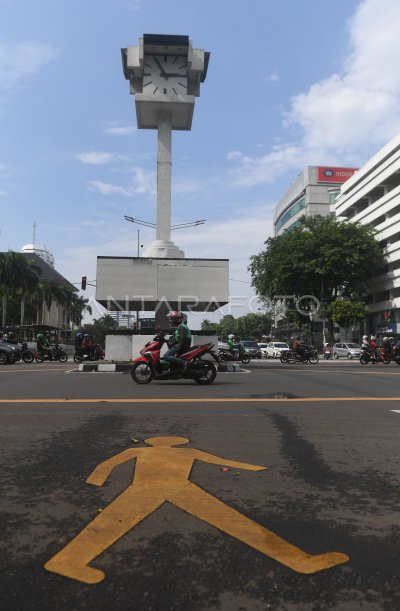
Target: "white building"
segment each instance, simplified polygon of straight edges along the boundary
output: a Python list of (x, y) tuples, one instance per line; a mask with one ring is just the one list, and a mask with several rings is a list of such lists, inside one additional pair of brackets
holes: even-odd
[(278, 203), (274, 209), (274, 235), (277, 236), (287, 229), (295, 227), (302, 216), (320, 215), (325, 216), (333, 212), (335, 199), (341, 185), (352, 176), (356, 169), (327, 166), (308, 166), (298, 177)]
[(27, 244), (22, 247), (20, 252), (24, 254), (29, 253), (33, 253), (37, 255), (53, 268), (54, 268), (55, 264), (54, 257), (52, 253), (47, 249), (45, 245), (42, 246), (32, 243), (31, 244)]
[(384, 250), (388, 263), (388, 268), (385, 274), (375, 279), (372, 285), (373, 293), (369, 296), (368, 308), (371, 314), (367, 322), (366, 332), (379, 334), (400, 333), (400, 134), (398, 134), (349, 179), (341, 188), (340, 193), (335, 204), (335, 210), (338, 217), (366, 225), (372, 225), (378, 232), (376, 238)]

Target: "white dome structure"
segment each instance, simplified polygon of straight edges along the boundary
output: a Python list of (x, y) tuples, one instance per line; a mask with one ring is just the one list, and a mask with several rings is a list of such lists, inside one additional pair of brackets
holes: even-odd
[(37, 255), (53, 268), (54, 268), (54, 256), (44, 245), (42, 246), (30, 243), (32, 244), (27, 244), (22, 247), (20, 253), (34, 253)]

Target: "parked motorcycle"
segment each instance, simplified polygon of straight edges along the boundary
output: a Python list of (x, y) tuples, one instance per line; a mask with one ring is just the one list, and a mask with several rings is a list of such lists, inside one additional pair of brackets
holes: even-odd
[(37, 363), (40, 363), (44, 361), (59, 361), (63, 363), (67, 362), (68, 358), (67, 353), (63, 350), (61, 348), (58, 344), (56, 344), (47, 350), (49, 352), (43, 353), (37, 350), (34, 355), (34, 358)]
[(83, 361), (92, 361), (103, 360), (105, 357), (105, 352), (99, 344), (95, 344), (93, 347), (93, 355), (91, 355), (83, 348), (78, 348), (75, 353), (73, 358), (75, 363), (80, 363)]
[[(369, 350), (363, 349), (360, 358), (360, 364), (377, 363), (390, 364), (391, 360), (390, 355), (386, 354), (384, 350), (378, 347), (379, 357), (378, 359), (375, 354)], [(400, 356), (398, 360), (400, 361)], [(400, 364), (400, 362), (399, 363), (396, 364)]]
[(218, 364), (219, 360), (218, 355), (213, 352), (214, 343), (209, 343), (193, 347), (183, 354), (178, 357), (190, 363), (184, 372), (181, 366), (164, 360), (160, 355), (161, 349), (166, 341), (164, 332), (160, 332), (140, 350), (140, 356), (134, 359), (131, 374), (133, 380), (138, 384), (145, 384), (149, 383), (153, 380), (184, 379), (192, 379), (197, 383), (203, 385), (210, 384), (215, 380), (217, 373), (217, 369), (214, 363), (208, 360), (201, 358), (208, 353)]
[(224, 348), (218, 348), (218, 357), (220, 361), (239, 361), (247, 365), (250, 361), (251, 357), (241, 345), (238, 345), (238, 356), (234, 356), (230, 349)]
[(316, 349), (306, 347), (308, 348), (304, 348), (302, 352), (295, 352), (292, 350), (282, 352), (280, 359), (282, 363), (293, 364), (297, 362), (315, 364), (319, 363), (319, 357)]
[(21, 343), (17, 346), (20, 347), (20, 359), (24, 361), (25, 363), (29, 364), (33, 362), (34, 358), (34, 353), (30, 350), (28, 349), (26, 341)]

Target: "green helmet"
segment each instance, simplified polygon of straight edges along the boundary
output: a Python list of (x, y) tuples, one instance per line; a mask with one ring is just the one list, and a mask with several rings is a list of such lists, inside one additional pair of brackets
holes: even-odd
[(43, 333), (39, 333), (38, 335), (37, 333), (37, 339), (39, 340), (43, 340), (44, 338), (44, 337)]

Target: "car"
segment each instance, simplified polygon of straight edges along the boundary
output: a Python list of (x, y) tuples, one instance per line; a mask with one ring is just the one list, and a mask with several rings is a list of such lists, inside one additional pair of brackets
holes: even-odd
[(269, 342), (267, 346), (267, 355), (266, 353), (267, 358), (278, 358), (281, 356), (282, 352), (288, 351), (289, 347), (286, 343), (282, 342)]
[(341, 357), (346, 357), (350, 360), (355, 357), (359, 358), (361, 355), (362, 349), (360, 345), (356, 343), (343, 342), (339, 342), (334, 344), (332, 350), (332, 355), (335, 360)]
[(259, 341), (258, 345), (261, 351), (263, 357), (264, 355), (267, 359), (268, 358), (267, 353), (267, 345), (269, 344), (260, 342)]
[(13, 363), (17, 360), (19, 360), (20, 356), (18, 356), (18, 349), (16, 345), (9, 344), (8, 342), (2, 341), (0, 343), (0, 366), (9, 363)]
[(250, 356), (252, 358), (256, 358), (260, 359), (262, 358), (262, 354), (261, 350), (256, 341), (250, 340), (244, 340), (239, 342), (245, 350)]

